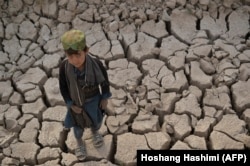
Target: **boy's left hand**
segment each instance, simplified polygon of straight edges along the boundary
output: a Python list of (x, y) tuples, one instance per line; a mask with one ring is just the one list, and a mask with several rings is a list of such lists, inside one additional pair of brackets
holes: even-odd
[(108, 102), (108, 100), (106, 99), (102, 99), (100, 103), (100, 108), (104, 110), (106, 110)]

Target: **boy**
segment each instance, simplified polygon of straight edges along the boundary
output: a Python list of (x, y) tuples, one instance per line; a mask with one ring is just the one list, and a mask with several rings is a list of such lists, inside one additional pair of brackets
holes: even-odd
[(83, 132), (85, 127), (90, 127), (93, 133), (93, 137), (92, 140), (95, 147), (99, 147), (103, 145), (103, 140), (102, 136), (97, 132), (101, 126), (103, 117), (103, 112), (106, 108), (107, 104), (107, 99), (111, 96), (108, 77), (106, 70), (102, 64), (98, 59), (91, 57), (88, 53), (88, 48), (86, 44), (85, 36), (83, 32), (79, 30), (71, 30), (64, 33), (61, 38), (62, 45), (67, 57), (63, 62), (60, 67), (59, 72), (59, 79), (60, 91), (67, 106), (68, 110), (67, 114), (65, 118), (64, 125), (67, 130), (72, 127), (74, 131), (74, 135), (76, 139), (77, 145), (75, 152), (76, 157), (80, 160), (84, 160), (86, 157), (86, 151), (85, 146), (82, 140)]

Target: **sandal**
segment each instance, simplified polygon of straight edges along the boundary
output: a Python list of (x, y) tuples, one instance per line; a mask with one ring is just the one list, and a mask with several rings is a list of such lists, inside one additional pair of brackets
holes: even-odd
[(93, 135), (92, 139), (93, 145), (97, 148), (102, 146), (104, 142), (103, 139), (102, 135), (97, 132), (94, 132)]
[(80, 145), (82, 146), (77, 146), (79, 147), (75, 149), (75, 154), (78, 160), (81, 161), (85, 160), (86, 158), (86, 154), (87, 156), (86, 150), (84, 145)]

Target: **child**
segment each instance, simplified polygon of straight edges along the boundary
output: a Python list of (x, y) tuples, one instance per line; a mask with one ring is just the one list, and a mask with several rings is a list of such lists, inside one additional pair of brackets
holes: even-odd
[(93, 133), (93, 137), (92, 140), (95, 147), (99, 147), (103, 145), (103, 140), (102, 135), (99, 134), (98, 131), (101, 126), (103, 117), (103, 112), (106, 108), (107, 104), (107, 99), (111, 96), (108, 77), (106, 70), (102, 64), (99, 60), (90, 56), (88, 52), (88, 48), (86, 44), (85, 36), (83, 32), (79, 30), (72, 30), (65, 32), (61, 38), (62, 45), (67, 57), (63, 62), (60, 67), (59, 74), (59, 79), (60, 91), (67, 106), (68, 110), (65, 118), (64, 125), (66, 129), (73, 127), (74, 131), (74, 135), (76, 139), (77, 143), (77, 147), (75, 150), (75, 154), (79, 160), (84, 160), (86, 157), (86, 151), (85, 146), (82, 140), (83, 132), (85, 127), (90, 127)]

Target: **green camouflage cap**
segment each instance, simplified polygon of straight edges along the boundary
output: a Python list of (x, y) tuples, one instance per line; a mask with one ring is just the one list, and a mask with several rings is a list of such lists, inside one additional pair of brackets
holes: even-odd
[(71, 48), (72, 49), (78, 51), (80, 51), (84, 49), (86, 45), (85, 36), (83, 32), (79, 30), (71, 30), (66, 32), (65, 32), (61, 38), (61, 40), (64, 50), (67, 50)]

